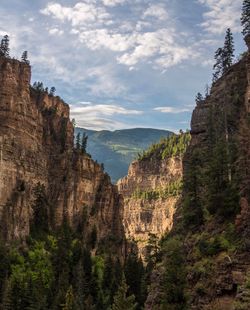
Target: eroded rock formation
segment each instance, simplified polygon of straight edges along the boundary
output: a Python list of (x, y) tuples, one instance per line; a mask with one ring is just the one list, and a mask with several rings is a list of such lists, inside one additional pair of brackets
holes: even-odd
[[(249, 247), (250, 229), (250, 209), (249, 205), (250, 197), (249, 169), (250, 165), (250, 125), (249, 121), (250, 105), (250, 57), (249, 52), (237, 63), (232, 66), (212, 87), (210, 95), (202, 102), (197, 105), (192, 115), (191, 128), (192, 139), (183, 160), (183, 168), (184, 190), (176, 211), (171, 235), (173, 242), (180, 242), (181, 246), (179, 250), (183, 257), (185, 271), (183, 296), (188, 296), (185, 302), (188, 309), (249, 309), (250, 299), (249, 283), (250, 265)], [(145, 309), (162, 309), (160, 304), (163, 299), (167, 300), (165, 293), (165, 287), (164, 268), (172, 268), (167, 265), (170, 259), (167, 253), (165, 253), (161, 264), (152, 275), (152, 283), (146, 304)], [(190, 186), (192, 180), (198, 181), (195, 186)], [(187, 197), (197, 197), (190, 202), (187, 201)], [(236, 199), (231, 198), (234, 189), (236, 194)], [(231, 188), (231, 190), (225, 194), (226, 188)], [(178, 298), (173, 303), (178, 304)], [(174, 282), (168, 285), (176, 285)]]
[(39, 184), (44, 185), (47, 199), (49, 203), (49, 224), (52, 229), (60, 226), (65, 218), (73, 229), (85, 226), (84, 234), (86, 239), (94, 228), (97, 232), (97, 243), (109, 242), (115, 235), (118, 252), (122, 252), (123, 232), (121, 217), (122, 207), (117, 188), (111, 184), (109, 176), (103, 172), (101, 166), (92, 160), (88, 155), (74, 149), (73, 142), (74, 129), (69, 117), (69, 106), (58, 97), (49, 96), (46, 92), (40, 92), (30, 87), (31, 69), (29, 65), (15, 60), (0, 57), (0, 214), (1, 232), (5, 240), (24, 239), (29, 233), (33, 215), (32, 208), (34, 201), (34, 188)]
[[(118, 181), (118, 188), (124, 199), (124, 208), (123, 223), (127, 239), (132, 240), (136, 242), (139, 250), (139, 255), (145, 256), (145, 247), (147, 244), (150, 234), (154, 234), (159, 238), (172, 229), (173, 217), (175, 210), (175, 206), (178, 199), (178, 195), (166, 197), (159, 195), (159, 197), (150, 197), (150, 193), (151, 193), (164, 191), (169, 184), (180, 181), (182, 177), (182, 158), (177, 156), (164, 159), (153, 158), (135, 161), (129, 166), (128, 176)], [(149, 193), (148, 197), (142, 197), (147, 195), (147, 193)]]

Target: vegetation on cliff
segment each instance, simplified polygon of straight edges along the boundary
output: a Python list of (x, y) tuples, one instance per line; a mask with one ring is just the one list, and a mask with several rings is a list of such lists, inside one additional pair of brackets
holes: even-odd
[(191, 139), (191, 134), (187, 131), (186, 133), (180, 132), (180, 134), (178, 135), (171, 135), (170, 137), (163, 139), (161, 139), (159, 143), (153, 144), (146, 150), (141, 153), (138, 154), (138, 160), (141, 161), (153, 158), (155, 159), (159, 159), (159, 160), (173, 157), (178, 156), (183, 156), (189, 143)]
[(143, 191), (138, 188), (133, 192), (131, 197), (135, 199), (154, 200), (161, 199), (159, 198), (166, 199), (170, 197), (175, 197), (180, 195), (182, 191), (182, 185), (183, 187), (182, 180), (178, 180), (167, 184), (164, 188), (159, 188), (159, 189)]
[[(40, 81), (32, 87), (29, 84), (31, 72), (26, 53), (21, 61), (11, 59), (7, 53), (0, 55), (1, 79), (8, 69), (9, 79), (0, 85), (0, 92), (5, 94), (0, 99), (1, 109), (5, 102), (8, 108), (4, 116), (6, 128), (6, 143), (2, 149), (0, 175), (7, 179), (9, 171), (12, 176), (6, 187), (9, 192), (5, 197), (0, 197), (2, 207), (0, 231), (0, 308), (5, 310), (58, 309), (118, 309), (121, 304), (132, 309), (141, 309), (144, 303), (146, 294), (140, 287), (144, 273), (144, 267), (136, 255), (132, 257), (125, 255), (125, 242), (120, 217), (119, 197), (116, 188), (111, 184), (109, 176), (103, 172), (102, 167), (96, 163), (86, 154), (87, 136), (83, 135), (75, 147), (73, 141), (73, 127), (69, 119), (69, 108), (59, 97), (54, 97), (54, 89), (49, 93)], [(12, 131), (19, 137), (16, 144), (9, 142), (12, 138)], [(6, 115), (14, 115), (11, 127), (9, 120)], [(22, 164), (22, 170), (16, 164), (16, 160)], [(137, 273), (136, 281), (131, 275)], [(21, 133), (17, 130), (20, 123)], [(89, 206), (82, 202), (89, 201)], [(6, 163), (7, 169), (3, 169)], [(9, 167), (14, 167), (12, 171)]]
[[(247, 288), (249, 267), (248, 252), (248, 242), (245, 237), (249, 234), (248, 224), (241, 225), (248, 217), (248, 203), (249, 195), (246, 190), (242, 190), (246, 181), (249, 177), (242, 169), (242, 160), (249, 161), (249, 145), (246, 141), (248, 136), (246, 128), (249, 132), (249, 111), (246, 106), (247, 79), (249, 75), (249, 52), (239, 62), (233, 65), (233, 41), (231, 33), (228, 28), (224, 49), (216, 52), (216, 63), (214, 80), (211, 92), (205, 99), (199, 95), (198, 105), (193, 115), (191, 134), (192, 140), (184, 157), (184, 170), (182, 198), (179, 205), (173, 231), (161, 241), (160, 253), (156, 265), (156, 270), (163, 267), (164, 275), (161, 279), (157, 292), (153, 291), (160, 301), (154, 300), (157, 305), (155, 309), (190, 309), (188, 308), (225, 309), (229, 304), (236, 309), (249, 309), (249, 292)], [(250, 20), (249, 7), (249, 1), (244, 1), (243, 12), (244, 35), (249, 34), (247, 29)], [(198, 117), (205, 114), (202, 120)], [(243, 220), (241, 212), (245, 212)], [(245, 146), (240, 142), (245, 140)]]
[[(108, 189), (113, 188), (105, 174), (98, 174), (98, 181), (101, 177), (91, 212), (83, 213), (76, 229), (70, 225), (66, 201), (76, 199), (72, 193), (63, 202), (61, 225), (53, 226), (55, 207), (52, 202), (56, 203), (61, 198), (58, 192), (53, 201), (47, 193), (44, 185), (39, 181), (33, 189), (30, 185), (29, 192), (33, 191), (34, 201), (26, 206), (32, 216), (28, 217), (30, 234), (21, 240), (0, 240), (0, 307), (5, 310), (12, 309), (20, 310), (45, 309), (83, 310), (87, 309), (106, 310), (138, 310), (143, 309), (148, 292), (149, 284), (154, 285), (154, 276), (158, 271), (158, 286), (156, 292), (149, 291), (153, 300), (153, 309), (169, 309), (173, 310), (196, 309), (224, 309), (223, 298), (235, 309), (248, 309), (250, 292), (249, 235), (250, 230), (249, 189), (249, 134), (250, 130), (249, 97), (249, 77), (250, 57), (248, 52), (240, 62), (233, 65), (233, 56), (234, 50), (231, 30), (227, 29), (224, 47), (217, 50), (215, 55), (216, 61), (212, 88), (205, 98), (199, 93), (196, 98), (197, 106), (194, 112), (191, 132), (174, 135), (155, 144), (138, 156), (138, 162), (169, 159), (173, 157), (184, 157), (184, 174), (183, 181), (178, 180), (167, 185), (165, 189), (141, 191), (136, 189), (132, 196), (137, 199), (152, 201), (156, 199), (182, 195), (178, 206), (173, 230), (159, 241), (155, 235), (150, 235), (147, 249), (146, 268), (131, 245), (128, 252), (118, 255), (114, 250), (122, 247), (124, 240), (116, 231), (114, 222), (108, 223), (107, 227), (112, 226), (111, 234), (102, 239), (98, 235), (98, 226), (104, 214), (97, 211), (113, 204), (115, 210), (119, 203), (115, 195), (101, 196), (102, 186), (106, 181)], [(58, 157), (63, 161), (86, 157), (87, 136), (77, 138), (76, 150), (73, 146), (73, 136), (71, 145), (73, 149), (66, 149), (66, 118), (62, 117), (59, 122), (60, 131), (61, 152)], [(249, 35), (250, 16), (249, 1), (244, 1), (242, 18), (243, 34)], [(0, 57), (9, 58), (8, 36), (1, 41)], [(25, 189), (25, 183), (20, 183), (14, 192), (14, 197), (20, 198), (20, 205), (23, 200)], [(47, 121), (58, 111), (50, 108), (41, 112)], [(56, 141), (57, 135), (46, 122), (47, 128), (40, 128), (44, 135), (50, 133)], [(48, 93), (40, 83), (32, 91)], [(69, 175), (79, 182), (81, 177), (70, 170)], [(55, 180), (66, 184), (69, 180), (65, 175)], [(63, 189), (71, 193), (68, 187), (60, 185), (54, 188), (59, 192)], [(78, 161), (74, 167), (76, 172), (83, 163)], [(118, 215), (108, 208), (113, 220)], [(28, 65), (26, 52), (21, 59)], [(51, 88), (50, 97), (54, 97), (55, 89)], [(5, 209), (11, 209), (11, 204), (6, 203)], [(90, 185), (92, 175), (87, 175), (88, 180)], [(77, 187), (76, 183), (70, 183), (71, 187)], [(70, 156), (60, 158), (65, 153)], [(87, 226), (94, 220), (93, 226)]]
[(112, 251), (112, 246), (117, 242), (122, 242), (114, 237), (110, 241), (110, 247), (97, 245), (96, 227), (89, 233), (85, 230), (87, 217), (76, 232), (68, 224), (66, 219), (61, 227), (55, 230), (49, 229), (49, 202), (42, 185), (38, 184), (35, 190), (35, 198), (33, 207), (34, 216), (31, 222), (31, 232), (25, 243), (17, 242), (6, 245), (2, 239), (0, 249), (0, 263), (1, 267), (0, 282), (0, 303), (1, 309), (13, 309), (17, 310), (32, 309), (65, 309), (69, 310), (104, 309), (141, 309), (145, 301), (146, 293), (141, 286), (145, 272), (142, 262), (132, 253), (125, 260)]

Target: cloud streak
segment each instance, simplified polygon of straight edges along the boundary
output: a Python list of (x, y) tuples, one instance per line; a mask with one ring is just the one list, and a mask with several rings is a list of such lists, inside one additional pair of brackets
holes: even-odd
[(186, 108), (182, 108), (174, 107), (167, 106), (165, 107), (158, 107), (154, 108), (154, 110), (162, 113), (175, 114), (183, 113), (188, 112), (190, 112), (190, 109)]
[(117, 121), (111, 118), (115, 115), (121, 115), (125, 116), (134, 115), (139, 115), (143, 114), (143, 111), (127, 109), (119, 105), (111, 104), (98, 104), (87, 102), (83, 102), (75, 105), (70, 105), (70, 111), (71, 117), (75, 119), (78, 126), (87, 128), (91, 128), (96, 130), (100, 130), (105, 129), (112, 130), (126, 126), (123, 122)]

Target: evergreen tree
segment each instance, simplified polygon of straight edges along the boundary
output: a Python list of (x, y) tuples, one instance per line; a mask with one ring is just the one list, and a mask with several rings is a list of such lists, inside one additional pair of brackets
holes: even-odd
[(9, 57), (9, 50), (10, 52), (9, 45), (9, 36), (7, 35), (5, 35), (1, 41), (0, 50), (0, 55), (5, 57)]
[(21, 61), (24, 62), (24, 63), (29, 65), (30, 63), (28, 59), (28, 52), (26, 51), (24, 51), (21, 58)]
[(116, 294), (114, 297), (114, 302), (112, 306), (112, 310), (134, 310), (137, 308), (137, 304), (135, 301), (135, 296), (133, 295), (127, 296), (128, 286), (127, 286), (124, 274), (123, 273), (122, 280), (122, 281), (117, 293)]
[(216, 62), (215, 63), (213, 67), (214, 72), (213, 75), (213, 83), (217, 81), (220, 77), (222, 75), (223, 67), (223, 62), (224, 52), (222, 48), (218, 48), (215, 53), (215, 54), (214, 58)]
[(163, 299), (163, 309), (183, 310), (187, 308), (185, 306), (186, 304), (186, 299), (184, 294), (184, 290), (186, 283), (186, 273), (184, 265), (183, 245), (181, 241), (176, 238), (172, 238), (166, 242), (163, 246), (164, 255), (165, 261), (164, 263), (165, 267), (163, 287), (164, 294)]
[(32, 233), (38, 235), (36, 234), (44, 233), (48, 232), (49, 228), (48, 221), (49, 220), (48, 215), (48, 201), (46, 196), (45, 189), (44, 185), (38, 183), (34, 190), (35, 200), (32, 208), (33, 210), (33, 220), (31, 224), (31, 231)]
[(90, 243), (91, 249), (94, 249), (96, 245), (97, 239), (97, 229), (95, 225), (94, 226), (91, 232), (90, 237)]
[(196, 104), (202, 103), (204, 100), (204, 99), (201, 93), (200, 92), (196, 95), (195, 102), (196, 100)]
[(81, 145), (81, 150), (84, 155), (86, 153), (87, 143), (88, 137), (85, 132), (84, 132), (82, 136)]
[(54, 96), (56, 91), (56, 89), (53, 85), (53, 87), (51, 87), (49, 94), (50, 96)]
[(194, 226), (198, 226), (202, 224), (204, 220), (203, 214), (203, 210), (199, 192), (202, 185), (202, 179), (201, 164), (203, 156), (197, 148), (193, 152), (189, 161), (188, 169), (186, 170), (184, 178), (184, 186), (185, 198), (183, 204), (183, 215), (184, 223), (187, 227)]
[(223, 48), (218, 48), (215, 53), (214, 57), (216, 62), (215, 63), (213, 67), (214, 71), (213, 76), (213, 83), (217, 81), (221, 76), (223, 74), (232, 66), (234, 57), (234, 42), (232, 33), (230, 28), (228, 28), (226, 32), (226, 34)]
[(71, 284), (68, 290), (67, 289), (65, 304), (64, 304), (62, 309), (65, 310), (76, 310), (75, 305), (75, 299), (73, 291), (73, 288)]
[(241, 24), (243, 28), (242, 33), (245, 37), (246, 36), (250, 34), (250, 0), (244, 0), (243, 2), (242, 9)]
[(81, 136), (80, 132), (78, 132), (76, 138), (76, 149), (79, 150), (80, 150), (81, 145), (80, 142)]
[[(116, 292), (117, 291), (119, 286), (120, 286), (122, 279), (123, 269), (120, 261), (117, 257), (114, 267), (114, 276), (115, 282), (113, 286), (113, 292)], [(112, 295), (114, 295), (113, 293)]]
[(205, 98), (207, 98), (209, 96), (210, 92), (210, 88), (208, 84), (206, 84), (205, 89)]
[(153, 268), (156, 264), (158, 258), (159, 252), (159, 240), (155, 234), (151, 233), (149, 235), (148, 243), (146, 247), (146, 261), (148, 265), (147, 267), (150, 271), (150, 267), (152, 270)]
[(2, 291), (1, 302), (0, 309), (3, 310), (11, 310), (13, 309), (12, 296), (11, 288), (11, 284), (10, 280), (6, 278), (3, 282), (2, 284), (1, 293)]
[(76, 121), (73, 117), (72, 122), (72, 124), (75, 129), (76, 126)]
[(35, 82), (33, 83), (33, 87), (36, 91), (40, 92), (43, 92), (44, 91), (44, 87), (43, 83), (38, 81), (39, 82)]
[(223, 73), (227, 71), (227, 69), (231, 67), (233, 63), (234, 55), (234, 42), (232, 33), (230, 28), (228, 28), (226, 32), (225, 40), (224, 44), (223, 53), (223, 64), (222, 62), (223, 68)]
[(145, 300), (145, 291), (144, 284), (145, 276), (145, 272), (142, 260), (137, 258), (137, 254), (133, 253), (131, 253), (128, 257), (125, 266), (125, 275), (128, 286), (129, 286), (128, 293), (134, 295), (136, 300), (137, 301), (139, 306), (143, 307)]

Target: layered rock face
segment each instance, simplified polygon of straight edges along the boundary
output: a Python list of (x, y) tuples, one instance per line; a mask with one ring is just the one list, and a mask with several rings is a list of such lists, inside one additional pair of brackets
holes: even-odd
[[(191, 124), (191, 132), (192, 138), (183, 160), (183, 180), (186, 187), (180, 200), (175, 215), (171, 234), (173, 238), (180, 238), (182, 245), (180, 250), (183, 254), (186, 269), (184, 294), (188, 296), (187, 303), (187, 309), (205, 309), (209, 310), (220, 309), (249, 309), (250, 301), (249, 279), (250, 269), (249, 241), (250, 235), (250, 185), (249, 181), (250, 151), (250, 57), (249, 53), (234, 65), (213, 85), (210, 95), (202, 102), (198, 104), (193, 112)], [(163, 284), (164, 262), (166, 265), (169, 258), (165, 252), (166, 259), (163, 255), (162, 269), (155, 270), (152, 277), (152, 283), (145, 309), (161, 309), (159, 302), (164, 294)], [(190, 192), (190, 180), (194, 180), (194, 174), (199, 178), (196, 186), (192, 186), (193, 193), (199, 200), (202, 211), (208, 213), (203, 215), (203, 221), (199, 221), (201, 213), (193, 213), (196, 218), (196, 222), (189, 219), (189, 226), (180, 224), (185, 221), (185, 206), (187, 196)], [(229, 191), (226, 197), (223, 190), (231, 184), (232, 192), (235, 188), (240, 197), (233, 201)], [(191, 205), (187, 212), (193, 212), (194, 208), (200, 208), (198, 203)], [(216, 187), (217, 182), (221, 188), (219, 193)], [(210, 175), (211, 171), (214, 176), (214, 182)], [(217, 197), (211, 203), (211, 197)]]
[[(239, 213), (233, 220), (232, 227), (235, 227), (235, 233), (238, 239), (236, 244), (237, 251), (220, 251), (210, 266), (213, 277), (207, 276), (206, 280), (201, 278), (197, 283), (193, 271), (188, 275), (192, 304), (192, 309), (227, 309), (248, 309), (250, 304), (248, 295), (250, 291), (244, 292), (247, 286), (248, 276), (250, 269), (250, 261), (248, 240), (250, 236), (249, 223), (250, 208), (249, 203), (250, 193), (249, 178), (250, 156), (250, 138), (249, 133), (250, 125), (249, 121), (250, 103), (250, 57), (248, 53), (241, 61), (231, 67), (227, 73), (215, 83), (211, 90), (210, 96), (206, 99), (204, 103), (199, 104), (194, 110), (191, 123), (191, 129), (192, 139), (184, 163), (184, 176), (190, 162), (190, 157), (196, 148), (207, 150), (210, 138), (212, 134), (224, 137), (227, 147), (226, 152), (228, 156), (233, 158), (231, 163), (228, 167), (227, 176), (229, 182), (233, 182), (238, 188), (240, 196), (239, 203)], [(212, 220), (205, 223), (203, 227), (203, 232), (215, 237), (217, 235), (223, 235), (228, 228), (228, 220), (225, 215), (225, 218), (216, 217)], [(195, 245), (193, 243), (191, 235), (187, 243), (191, 249), (187, 258), (193, 265), (198, 264), (194, 256)], [(191, 289), (191, 287), (202, 287), (204, 291), (204, 296), (199, 293), (198, 289)], [(232, 152), (231, 145), (233, 145), (237, 148)], [(203, 161), (203, 166), (206, 170), (207, 163)], [(200, 188), (200, 195), (204, 197), (204, 194)], [(213, 128), (214, 133), (211, 133), (211, 128)], [(236, 203), (233, 207), (237, 208)]]
[(102, 168), (87, 155), (75, 150), (73, 146), (73, 126), (69, 118), (69, 106), (58, 97), (50, 96), (44, 92), (39, 92), (30, 87), (31, 69), (27, 64), (14, 60), (0, 57), (0, 213), (1, 233), (6, 240), (23, 239), (29, 234), (32, 217), (32, 207), (34, 203), (34, 189), (39, 183), (45, 186), (46, 196), (50, 206), (50, 213), (49, 222), (51, 228), (57, 228), (66, 219), (74, 230), (84, 225), (85, 229), (84, 233), (87, 237), (94, 228), (97, 232), (97, 242), (112, 239), (115, 234), (118, 243), (122, 244), (123, 232), (121, 219), (122, 209), (118, 192), (115, 186), (111, 184), (109, 176), (103, 172)]
[(128, 176), (118, 181), (118, 188), (124, 199), (124, 206), (123, 223), (127, 239), (135, 241), (137, 244), (139, 253), (143, 258), (145, 255), (145, 247), (149, 239), (150, 234), (154, 234), (159, 238), (168, 231), (171, 230), (173, 222), (173, 217), (175, 210), (175, 206), (178, 199), (178, 195), (166, 197), (159, 195), (152, 197), (150, 196), (165, 190), (168, 185), (177, 181), (180, 181), (182, 177), (182, 161), (180, 157), (174, 157), (161, 160), (153, 158), (135, 161), (129, 166)]

